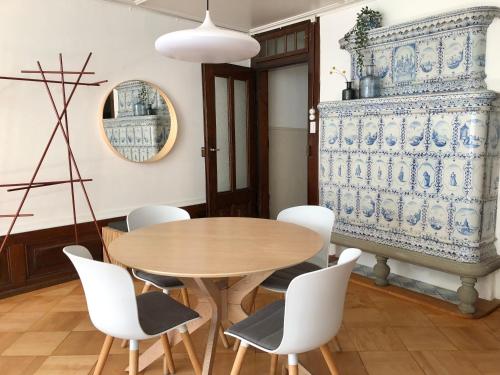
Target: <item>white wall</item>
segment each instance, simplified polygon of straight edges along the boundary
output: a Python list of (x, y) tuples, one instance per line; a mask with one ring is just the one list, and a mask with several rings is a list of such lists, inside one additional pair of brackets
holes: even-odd
[[(384, 27), (448, 11), (474, 6), (482, 6), (487, 5), (500, 6), (500, 0), (431, 0), (409, 1), (387, 0), (372, 0), (336, 10), (322, 15), (320, 20), (321, 24), (321, 84), (320, 101), (341, 100), (341, 90), (346, 87), (342, 77), (328, 74), (332, 66), (349, 70), (350, 66), (349, 54), (339, 48), (338, 40), (353, 26), (358, 11), (366, 5), (373, 9), (378, 10), (383, 14), (383, 21)], [(390, 260), (391, 271), (395, 273), (450, 289), (456, 289), (459, 285), (458, 277), (396, 261)], [(487, 49), (487, 64), (486, 68), (488, 88), (495, 91), (500, 91), (500, 31), (500, 19), (495, 19), (488, 32)], [(500, 271), (495, 274), (482, 279), (477, 283), (481, 298), (500, 298)], [(373, 256), (366, 254), (361, 258), (361, 263), (370, 266), (375, 263)], [(497, 238), (500, 233), (500, 225), (497, 225)], [(500, 249), (500, 244), (497, 240), (497, 249)], [(496, 222), (500, 224), (500, 214)]]
[[(183, 28), (194, 27), (194, 23), (143, 10), (100, 0), (1, 0), (0, 14), (4, 16), (0, 25), (0, 75), (19, 76), (20, 68), (35, 68), (38, 59), (45, 68), (58, 68), (58, 52), (64, 53), (66, 69), (79, 69), (89, 51), (95, 53), (88, 68), (97, 74), (86, 79), (109, 79), (102, 87), (79, 87), (69, 108), (70, 130), (73, 149), (83, 176), (94, 179), (87, 187), (98, 218), (114, 217), (126, 214), (133, 208), (150, 203), (169, 203), (177, 206), (205, 202), (204, 162), (200, 155), (203, 137), (201, 65), (165, 59), (154, 50), (154, 40), (163, 33)], [(99, 136), (99, 107), (110, 89), (119, 82), (132, 79), (142, 79), (157, 84), (173, 102), (179, 120), (179, 135), (171, 153), (163, 160), (150, 164), (136, 164), (116, 157)], [(41, 84), (0, 80), (0, 183), (27, 182), (56, 122), (44, 88)], [(18, 232), (72, 223), (69, 185), (33, 190), (23, 211), (35, 213), (34, 218), (20, 218), (14, 230)], [(58, 134), (40, 173), (40, 179), (66, 179), (68, 175), (66, 155), (62, 135)], [(7, 193), (3, 189), (0, 193), (0, 214), (15, 211), (22, 193)], [(87, 222), (90, 218), (85, 203), (77, 187), (79, 220)], [(0, 235), (5, 234), (9, 219), (0, 219)]]

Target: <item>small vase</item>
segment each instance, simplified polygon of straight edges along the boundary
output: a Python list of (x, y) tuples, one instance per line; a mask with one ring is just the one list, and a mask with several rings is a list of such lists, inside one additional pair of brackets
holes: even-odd
[(360, 80), (359, 88), (359, 92), (360, 98), (374, 98), (380, 96), (380, 79), (375, 75), (374, 70), (374, 65), (367, 65), (366, 67), (365, 74)]
[(138, 102), (134, 104), (133, 109), (134, 116), (143, 116), (147, 114), (147, 110), (145, 105), (141, 102)]
[(345, 88), (342, 92), (342, 100), (351, 100), (356, 98), (356, 89), (355, 91), (352, 87), (352, 83), (351, 81), (347, 81), (346, 84), (346, 90)]

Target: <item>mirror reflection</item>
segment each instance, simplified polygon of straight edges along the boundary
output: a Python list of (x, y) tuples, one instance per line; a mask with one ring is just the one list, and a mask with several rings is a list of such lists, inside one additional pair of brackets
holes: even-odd
[(104, 137), (109, 146), (120, 156), (130, 161), (139, 162), (149, 162), (159, 160), (169, 152), (174, 143), (177, 131), (177, 123), (175, 114), (172, 104), (163, 92), (153, 84), (144, 81), (130, 80), (119, 84), (110, 92), (105, 101), (102, 113), (102, 122)]

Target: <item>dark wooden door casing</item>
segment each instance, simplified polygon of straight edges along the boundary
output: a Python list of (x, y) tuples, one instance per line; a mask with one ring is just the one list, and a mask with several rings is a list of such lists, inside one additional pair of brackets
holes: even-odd
[[(319, 18), (316, 18), (315, 22), (306, 21), (253, 36), (259, 41), (285, 36), (293, 32), (302, 31), (306, 32), (306, 42), (304, 48), (293, 52), (274, 55), (268, 58), (259, 57), (252, 59), (252, 68), (256, 70), (257, 122), (258, 144), (258, 203), (259, 217), (269, 217), (269, 133), (268, 110), (268, 70), (301, 63), (308, 63), (308, 108), (316, 109), (319, 102), (320, 90), (320, 59)], [(316, 114), (315, 125), (315, 132), (308, 131), (308, 146), (309, 150), (308, 161), (308, 204), (315, 205), (319, 203), (319, 183), (318, 179), (319, 157), (319, 127), (318, 114)]]
[[(255, 101), (255, 74), (250, 68), (228, 64), (202, 64), (204, 106), (205, 146), (206, 197), (207, 201), (207, 216), (257, 216), (256, 202), (257, 198), (256, 177), (256, 148), (255, 113), (254, 109)], [(215, 99), (215, 77), (228, 78), (228, 123), (229, 145), (230, 179), (230, 191), (218, 192), (217, 185), (217, 153)], [(236, 183), (236, 163), (235, 158), (236, 152), (234, 102), (234, 80), (247, 81), (247, 141), (246, 145), (247, 151), (247, 188), (237, 190)]]

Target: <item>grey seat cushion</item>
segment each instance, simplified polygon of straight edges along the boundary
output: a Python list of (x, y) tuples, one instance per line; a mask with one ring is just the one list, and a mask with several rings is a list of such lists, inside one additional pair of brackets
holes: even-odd
[(230, 327), (227, 331), (241, 339), (259, 346), (271, 351), (275, 350), (281, 343), (283, 335), (284, 314), (285, 300), (280, 300), (266, 306), (244, 320)]
[(147, 272), (135, 269), (133, 269), (134, 275), (141, 280), (149, 282), (160, 288), (167, 288), (182, 287), (183, 285), (181, 281), (175, 277), (151, 274)]
[(271, 289), (286, 292), (292, 280), (296, 277), (306, 273), (316, 271), (322, 268), (312, 263), (304, 262), (297, 265), (287, 268), (279, 270), (275, 272), (265, 280), (263, 281), (262, 286)]
[(199, 317), (197, 312), (181, 304), (162, 292), (150, 292), (137, 296), (138, 315), (141, 327), (146, 334), (151, 335), (155, 335), (166, 331), (183, 323)]

